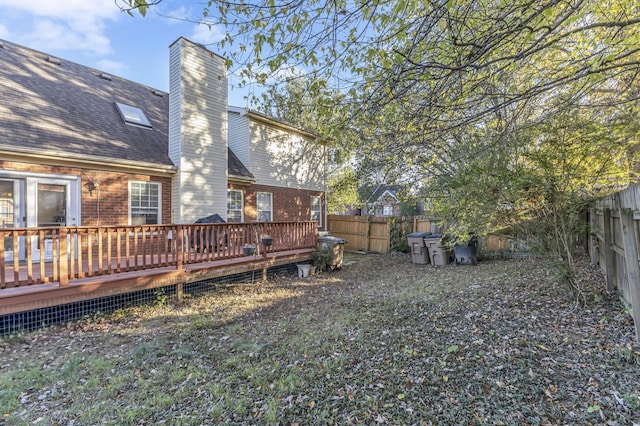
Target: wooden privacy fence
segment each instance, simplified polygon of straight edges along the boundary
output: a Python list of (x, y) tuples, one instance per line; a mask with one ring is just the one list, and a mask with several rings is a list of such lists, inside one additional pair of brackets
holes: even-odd
[(359, 251), (385, 253), (389, 252), (390, 244), (389, 222), (387, 218), (383, 218), (364, 216), (327, 215), (327, 229), (335, 236), (343, 238), (347, 240), (344, 249), (352, 251)]
[[(388, 218), (381, 217), (334, 215), (328, 215), (327, 228), (333, 235), (346, 239), (345, 250), (384, 253), (388, 253), (391, 247), (390, 223)], [(443, 234), (443, 227), (438, 219), (423, 217), (416, 217), (405, 220), (397, 220), (396, 224), (405, 230), (408, 224), (411, 232), (431, 232), (435, 234)], [(485, 252), (500, 252), (516, 250), (513, 240), (504, 236), (487, 236), (480, 239), (481, 250)]]
[[(390, 219), (386, 217), (358, 216), (336, 215), (328, 215), (327, 220), (327, 229), (335, 236), (343, 238), (348, 241), (345, 245), (345, 250), (383, 253), (390, 252), (391, 244)], [(413, 231), (428, 232), (438, 232), (436, 223), (433, 219), (423, 218), (413, 218), (408, 221), (404, 219), (398, 219), (396, 224), (404, 229), (407, 224), (411, 224)]]
[(636, 336), (640, 341), (640, 269), (638, 249), (640, 245), (638, 239), (639, 234), (640, 206), (640, 185), (632, 185), (624, 190), (599, 201), (591, 211), (590, 219), (593, 232), (590, 244), (590, 254), (592, 263), (599, 265), (605, 275), (608, 290), (618, 290), (624, 302), (631, 307), (636, 331)]
[[(58, 282), (60, 286), (67, 286), (70, 280), (117, 273), (171, 267), (180, 270), (184, 265), (202, 263), (245, 256), (244, 247), (250, 244), (263, 252), (259, 254), (315, 247), (317, 243), (317, 221), (290, 222), (186, 224), (127, 226), (10, 228), (0, 229), (0, 289)], [(272, 238), (272, 246), (262, 245), (262, 237), (267, 235)]]

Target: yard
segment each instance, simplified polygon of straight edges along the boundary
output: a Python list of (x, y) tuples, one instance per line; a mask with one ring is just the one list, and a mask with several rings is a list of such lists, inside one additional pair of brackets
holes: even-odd
[(294, 425), (331, 424), (594, 424), (625, 425), (640, 424), (640, 346), (635, 340), (632, 321), (616, 295), (606, 294), (599, 271), (585, 263), (579, 273), (586, 297), (577, 307), (576, 300), (554, 285), (554, 275), (537, 259), (483, 261), (476, 266), (449, 266), (442, 268), (412, 264), (409, 255), (348, 255), (343, 270), (304, 279), (288, 276), (277, 277), (266, 283), (223, 285), (210, 295), (190, 298), (178, 306), (158, 292), (156, 306), (124, 310), (108, 316), (100, 315), (75, 323), (0, 340), (0, 423), (9, 425), (134, 424), (271, 424)]

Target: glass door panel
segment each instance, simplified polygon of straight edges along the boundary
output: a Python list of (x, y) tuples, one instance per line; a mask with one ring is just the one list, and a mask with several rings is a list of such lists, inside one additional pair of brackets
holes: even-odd
[[(67, 194), (68, 184), (58, 184), (37, 182), (37, 212), (36, 212), (37, 226), (42, 227), (61, 226), (65, 226), (67, 222)], [(51, 236), (47, 236), (44, 241), (44, 259), (48, 260), (53, 258), (53, 241)]]
[[(0, 179), (0, 228), (5, 228), (24, 227), (24, 181), (19, 179)], [(5, 261), (12, 261), (16, 255), (18, 260), (23, 260), (25, 255), (25, 238), (20, 236), (17, 247), (15, 247), (15, 241), (13, 237), (4, 237)]]
[[(0, 227), (5, 228), (11, 228), (15, 226), (15, 213), (14, 209), (15, 203), (15, 183), (11, 180), (0, 180)], [(5, 237), (4, 240), (5, 260), (11, 260), (14, 258), (14, 240), (10, 237)]]
[(37, 190), (37, 226), (65, 226), (67, 222), (67, 191), (68, 185), (42, 183), (38, 183)]

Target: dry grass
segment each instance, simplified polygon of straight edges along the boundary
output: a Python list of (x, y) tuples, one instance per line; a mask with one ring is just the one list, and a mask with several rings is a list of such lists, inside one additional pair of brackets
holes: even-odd
[(220, 286), (212, 295), (190, 299), (184, 304), (133, 309), (0, 341), (0, 423), (11, 424), (284, 424), (596, 424), (629, 425), (640, 422), (640, 346), (634, 341), (632, 320), (615, 296), (603, 291), (601, 274), (586, 265), (580, 270), (580, 281), (588, 297), (587, 306), (578, 306), (554, 284), (553, 277), (539, 260), (493, 261), (471, 266), (437, 268), (412, 264), (408, 256), (349, 256), (344, 270), (311, 278), (281, 277), (264, 284)]

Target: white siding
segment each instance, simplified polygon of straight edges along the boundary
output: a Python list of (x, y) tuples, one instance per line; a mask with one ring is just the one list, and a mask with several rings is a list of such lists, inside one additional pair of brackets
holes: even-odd
[(182, 40), (178, 40), (170, 49), (170, 78), (169, 111), (169, 156), (173, 162), (179, 169), (178, 173), (172, 178), (171, 197), (171, 223), (182, 223), (181, 184), (181, 141), (181, 95), (181, 44)]
[(250, 168), (251, 161), (250, 150), (249, 118), (245, 115), (241, 115), (240, 113), (230, 111), (228, 114), (228, 123), (229, 129), (228, 142), (231, 149), (241, 162), (248, 168)]
[[(170, 124), (180, 121), (180, 132), (170, 130), (170, 150), (173, 161), (179, 154), (177, 182), (173, 186), (178, 188), (177, 195), (179, 197), (174, 222), (189, 223), (200, 217), (216, 213), (226, 219), (227, 163), (227, 80), (225, 63), (223, 59), (200, 46), (180, 38), (171, 48), (171, 52), (170, 105), (174, 107), (170, 113)], [(179, 69), (174, 69), (174, 58), (179, 56), (181, 65)], [(175, 85), (180, 85), (177, 91)]]
[(269, 125), (260, 121), (251, 120), (250, 126), (251, 138), (250, 170), (257, 179), (259, 184), (283, 187), (322, 191), (326, 191), (326, 148), (318, 143), (313, 139)]

